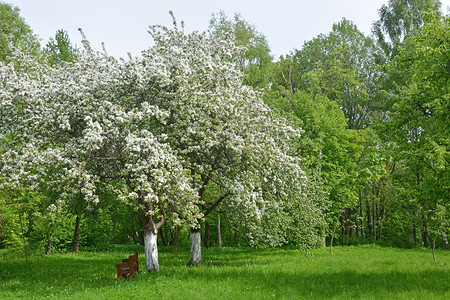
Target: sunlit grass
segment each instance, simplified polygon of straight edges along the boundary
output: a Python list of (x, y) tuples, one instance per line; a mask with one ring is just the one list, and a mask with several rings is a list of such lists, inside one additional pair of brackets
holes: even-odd
[(129, 297), (133, 299), (333, 299), (450, 299), (450, 251), (437, 251), (437, 261), (433, 261), (430, 250), (424, 249), (405, 250), (372, 246), (360, 246), (358, 247), (335, 247), (332, 255), (325, 249), (316, 249), (311, 256), (292, 248), (267, 249), (235, 248), (217, 248), (203, 249), (204, 264), (197, 267), (185, 267), (189, 257), (188, 249), (182, 250), (177, 254), (173, 254), (169, 248), (160, 250), (160, 273), (151, 274), (141, 271), (134, 280), (117, 281), (116, 276), (115, 264), (136, 250), (141, 253), (140, 267), (143, 271), (145, 265), (142, 248), (130, 247), (101, 252), (84, 252), (77, 254), (55, 254), (48, 257), (42, 256), (33, 256), (27, 264), (22, 257), (15, 257), (5, 250), (0, 251), (0, 299), (28, 298), (33, 299), (121, 299)]

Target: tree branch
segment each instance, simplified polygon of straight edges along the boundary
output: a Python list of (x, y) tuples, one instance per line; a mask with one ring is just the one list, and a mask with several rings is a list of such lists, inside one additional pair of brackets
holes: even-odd
[(211, 213), (224, 199), (230, 195), (230, 193), (229, 192), (224, 194), (209, 207), (204, 214), (204, 218), (205, 217)]
[(158, 230), (159, 230), (159, 229), (163, 224), (167, 218), (167, 215), (165, 211), (164, 207), (160, 201), (158, 204), (161, 212), (163, 216), (162, 215), (162, 219), (159, 222), (155, 224), (155, 229)]

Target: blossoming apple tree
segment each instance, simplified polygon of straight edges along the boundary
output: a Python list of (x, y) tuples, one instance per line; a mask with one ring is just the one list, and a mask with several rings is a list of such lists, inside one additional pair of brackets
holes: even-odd
[[(153, 99), (150, 103), (169, 113), (168, 122), (161, 129), (167, 134), (169, 143), (173, 147), (191, 172), (201, 205), (202, 212), (206, 215), (221, 202), (226, 205), (233, 218), (247, 228), (250, 243), (257, 244), (275, 245), (283, 242), (288, 227), (297, 232), (311, 233), (301, 244), (311, 243), (315, 239), (314, 230), (322, 220), (319, 206), (305, 195), (304, 186), (307, 178), (301, 168), (301, 159), (295, 155), (294, 141), (301, 133), (289, 126), (283, 118), (276, 116), (262, 100), (262, 92), (244, 85), (244, 75), (237, 66), (237, 62), (244, 49), (235, 46), (231, 38), (218, 39), (207, 32), (186, 34), (183, 30), (179, 30), (174, 22), (174, 28), (152, 27), (150, 31), (156, 44), (133, 64), (134, 68), (148, 69), (157, 68), (145, 74), (162, 74), (159, 79), (145, 75), (135, 79), (143, 99)], [(201, 263), (200, 234), (197, 227), (191, 231), (191, 257), (189, 264)], [(207, 202), (204, 193), (210, 184), (217, 186), (224, 192), (216, 201)]]
[[(297, 232), (301, 245), (315, 241), (314, 231), (321, 219), (320, 207), (305, 194), (304, 186), (307, 179), (301, 168), (301, 159), (297, 156), (292, 141), (301, 133), (287, 125), (285, 120), (275, 115), (262, 101), (262, 93), (242, 84), (244, 76), (235, 64), (241, 49), (233, 44), (230, 39), (218, 39), (205, 32), (184, 33), (175, 23), (174, 29), (157, 26), (149, 27), (156, 44), (138, 57), (118, 61), (104, 53), (93, 52), (88, 42), (84, 40), (85, 49), (74, 62), (53, 66), (41, 64), (34, 58), (16, 52), (13, 65), (0, 64), (0, 101), (2, 146), (0, 164), (3, 187), (40, 189), (41, 183), (51, 183), (61, 190), (61, 206), (66, 198), (74, 194), (82, 195), (91, 206), (99, 201), (97, 190), (100, 184), (117, 193), (121, 198), (145, 212), (144, 236), (147, 271), (158, 270), (157, 231), (167, 218), (172, 217), (175, 223), (186, 222), (191, 226), (191, 264), (201, 263), (199, 221), (222, 202), (237, 220), (247, 227), (250, 241), (254, 244), (276, 245), (283, 242), (287, 232)], [(224, 194), (209, 204), (204, 197), (204, 191), (212, 184), (219, 186)]]

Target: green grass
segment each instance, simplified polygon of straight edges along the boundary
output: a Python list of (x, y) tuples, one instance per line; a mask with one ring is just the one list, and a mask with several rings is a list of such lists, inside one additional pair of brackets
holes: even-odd
[(217, 248), (203, 249), (204, 264), (197, 267), (185, 267), (190, 255), (187, 249), (176, 255), (171, 253), (171, 249), (160, 249), (160, 272), (156, 274), (147, 274), (144, 270), (145, 262), (142, 254), (140, 258), (141, 271), (134, 280), (117, 281), (116, 276), (115, 264), (136, 250), (143, 254), (143, 248), (129, 247), (119, 247), (101, 252), (84, 252), (77, 254), (54, 254), (48, 257), (42, 256), (32, 256), (28, 263), (5, 250), (0, 250), (0, 299), (124, 299), (128, 297), (132, 299), (329, 299), (450, 299), (450, 251), (436, 251), (437, 261), (433, 262), (430, 249), (419, 249), (407, 250), (374, 246), (359, 246), (357, 247), (336, 247), (330, 255), (327, 249), (317, 249), (309, 257), (298, 250), (290, 248), (269, 249), (265, 250), (246, 248)]

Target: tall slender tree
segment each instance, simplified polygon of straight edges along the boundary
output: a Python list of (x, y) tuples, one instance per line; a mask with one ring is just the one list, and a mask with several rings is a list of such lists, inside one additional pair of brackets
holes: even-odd
[(440, 0), (389, 0), (387, 4), (383, 4), (379, 11), (379, 20), (373, 23), (372, 31), (379, 45), (390, 59), (391, 58), (398, 54), (399, 47), (407, 37), (413, 35), (418, 29), (424, 25), (423, 12), (432, 11), (439, 13), (442, 5)]

